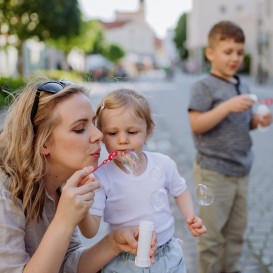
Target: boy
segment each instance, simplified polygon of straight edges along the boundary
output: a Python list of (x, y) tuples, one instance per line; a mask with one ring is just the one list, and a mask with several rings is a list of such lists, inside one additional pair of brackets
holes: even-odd
[(260, 121), (257, 115), (253, 115), (251, 108), (254, 102), (249, 95), (249, 88), (240, 82), (239, 77), (235, 74), (242, 63), (244, 55), (244, 46), (245, 38), (242, 29), (231, 21), (221, 21), (211, 28), (208, 38), (208, 46), (205, 52), (206, 56), (211, 63), (211, 71), (210, 75), (194, 84), (192, 88), (189, 106), (189, 119), (197, 152), (194, 170), (195, 182), (205, 184), (213, 190), (215, 195), (215, 201), (210, 207), (200, 207), (200, 216), (207, 228), (207, 234), (198, 238), (198, 273), (238, 272), (238, 262), (241, 255), (243, 243), (243, 236), (247, 221), (247, 197), (249, 174), (252, 163), (252, 154), (251, 149), (252, 143), (249, 133), (249, 129), (255, 129), (257, 125), (268, 126), (272, 121), (271, 113), (266, 115)]

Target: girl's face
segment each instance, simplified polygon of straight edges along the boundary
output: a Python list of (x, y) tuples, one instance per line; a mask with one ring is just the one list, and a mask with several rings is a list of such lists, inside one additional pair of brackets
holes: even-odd
[(101, 117), (101, 128), (103, 135), (103, 140), (105, 144), (106, 148), (109, 153), (115, 150), (122, 151), (134, 151), (140, 155), (144, 146), (148, 136), (147, 125), (145, 120), (135, 115), (132, 109), (128, 109), (124, 107), (116, 109), (103, 109)]
[(47, 142), (43, 148), (43, 153), (47, 159), (50, 175), (54, 175), (54, 177), (60, 177), (66, 179), (72, 175), (75, 171), (87, 166), (97, 166), (100, 153), (100, 142), (102, 139), (102, 133), (98, 130), (94, 124), (95, 118), (95, 114), (88, 98), (83, 94), (75, 94), (67, 99), (59, 103), (55, 109), (55, 114), (60, 120), (57, 124), (52, 133), (52, 137)]

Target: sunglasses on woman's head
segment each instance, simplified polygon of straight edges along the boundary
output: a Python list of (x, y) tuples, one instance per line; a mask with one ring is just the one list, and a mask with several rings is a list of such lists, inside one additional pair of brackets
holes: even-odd
[(50, 81), (43, 83), (42, 84), (38, 86), (32, 108), (31, 113), (31, 121), (34, 133), (35, 134), (37, 130), (37, 129), (34, 124), (34, 119), (37, 113), (39, 104), (40, 93), (41, 91), (50, 93), (54, 94), (59, 92), (69, 85), (73, 85), (75, 84), (71, 82), (66, 80), (62, 80), (58, 81)]

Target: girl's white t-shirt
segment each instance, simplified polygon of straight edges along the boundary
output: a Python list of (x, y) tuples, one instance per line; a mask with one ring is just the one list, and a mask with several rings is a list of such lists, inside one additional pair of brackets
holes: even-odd
[[(138, 226), (141, 220), (148, 220), (153, 222), (157, 236), (158, 246), (162, 245), (172, 238), (174, 231), (174, 218), (169, 203), (168, 196), (169, 195), (175, 197), (183, 193), (187, 188), (185, 180), (180, 176), (175, 163), (171, 158), (163, 154), (144, 151), (147, 158), (147, 167), (143, 174), (136, 176), (128, 174), (123, 171), (112, 161), (98, 169), (94, 174), (101, 184), (101, 188), (96, 191), (94, 204), (90, 210), (91, 214), (103, 217), (105, 222), (109, 223), (111, 231), (121, 227), (132, 226)], [(158, 207), (158, 198), (156, 198), (157, 203), (154, 202), (154, 197), (160, 197), (155, 195), (164, 188), (169, 193), (166, 195), (160, 195), (161, 201)]]

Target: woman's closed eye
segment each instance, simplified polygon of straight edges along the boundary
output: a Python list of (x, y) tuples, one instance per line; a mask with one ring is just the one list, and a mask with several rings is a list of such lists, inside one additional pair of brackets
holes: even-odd
[(74, 132), (78, 134), (80, 134), (84, 132), (85, 130), (85, 128), (83, 127), (81, 128), (77, 129), (79, 128), (75, 129), (74, 128)]

